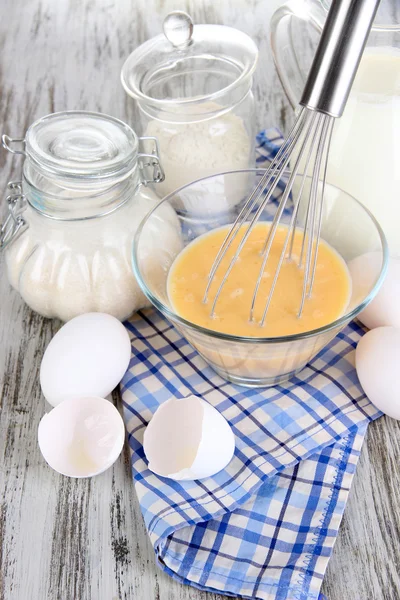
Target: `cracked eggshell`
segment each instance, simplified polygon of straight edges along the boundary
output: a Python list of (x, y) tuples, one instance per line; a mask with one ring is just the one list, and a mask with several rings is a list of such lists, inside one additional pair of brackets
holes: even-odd
[(148, 468), (158, 475), (176, 480), (197, 480), (212, 476), (222, 470), (229, 463), (233, 456), (235, 447), (235, 440), (231, 427), (222, 415), (212, 406), (201, 398), (192, 395), (186, 398), (178, 399), (172, 398), (161, 405), (156, 411), (145, 431), (143, 445), (145, 454), (149, 463)]
[(64, 475), (75, 478), (90, 477), (101, 473), (107, 469), (116, 461), (122, 450), (125, 438), (125, 430), (122, 418), (115, 406), (107, 400), (97, 397), (78, 397), (64, 401), (41, 418), (38, 430), (38, 441), (40, 449), (44, 458), (51, 468)]
[(96, 396), (104, 398), (109, 395), (121, 380), (129, 365), (131, 350), (129, 335), (122, 323), (112, 316), (104, 313), (86, 313), (75, 318), (66, 323), (56, 334), (50, 342), (43, 356), (40, 372), (40, 381), (43, 393), (47, 401), (54, 406), (66, 399), (77, 396)]

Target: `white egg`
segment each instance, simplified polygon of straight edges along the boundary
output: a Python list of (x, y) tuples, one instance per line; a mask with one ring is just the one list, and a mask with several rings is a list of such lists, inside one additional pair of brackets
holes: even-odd
[[(369, 329), (373, 329), (377, 327), (388, 326), (400, 327), (400, 258), (390, 257), (386, 277), (380, 289), (375, 297), (370, 303), (358, 316), (359, 320)], [(358, 257), (351, 262), (349, 268), (353, 281), (353, 286), (358, 285), (362, 288), (367, 289), (371, 288), (380, 269), (382, 258), (380, 254), (371, 252)]]
[(202, 399), (192, 395), (182, 399), (171, 399), (162, 404), (155, 413), (145, 431), (143, 445), (145, 454), (149, 463), (148, 468), (158, 475), (176, 480), (196, 480), (212, 476), (224, 468), (231, 461), (235, 447), (235, 439), (230, 426), (221, 414), (213, 407)]
[(356, 368), (358, 377), (366, 395), (375, 406), (390, 417), (400, 420), (400, 329), (392, 327), (379, 327), (368, 332), (361, 339), (356, 350)]
[(76, 396), (95, 396), (104, 397), (108, 396), (121, 380), (129, 365), (131, 350), (129, 336), (123, 324), (112, 316), (104, 313), (86, 313), (67, 322), (56, 334), (48, 346), (42, 360), (40, 372), (40, 381), (43, 393), (47, 401), (54, 406), (66, 399)]
[(102, 398), (94, 397), (81, 397), (67, 400), (55, 407), (41, 419), (38, 430), (38, 442), (42, 454), (49, 466), (61, 474), (77, 478), (93, 476), (105, 471), (116, 461), (122, 450), (125, 437), (125, 430), (122, 418), (118, 411), (112, 403)]

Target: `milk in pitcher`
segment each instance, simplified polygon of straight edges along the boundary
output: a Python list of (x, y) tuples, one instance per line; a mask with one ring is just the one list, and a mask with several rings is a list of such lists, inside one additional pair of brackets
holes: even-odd
[(366, 50), (362, 60), (343, 116), (336, 120), (330, 150), (327, 177), (329, 182), (351, 194), (371, 211), (382, 226), (388, 241), (391, 254), (400, 257), (400, 51), (392, 48), (375, 48)]

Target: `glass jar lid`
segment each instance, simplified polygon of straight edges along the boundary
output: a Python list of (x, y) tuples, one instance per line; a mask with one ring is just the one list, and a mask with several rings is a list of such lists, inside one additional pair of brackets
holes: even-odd
[(130, 127), (118, 119), (99, 113), (79, 111), (67, 111), (49, 115), (33, 123), (27, 131), (25, 138), (25, 154), (45, 176), (55, 176), (59, 179), (70, 181), (84, 181), (100, 183), (111, 180), (120, 180), (129, 175), (137, 165), (138, 143), (138, 138)]
[(250, 79), (256, 65), (258, 54), (257, 46), (251, 38), (243, 32), (227, 26), (206, 24), (193, 26), (190, 16), (180, 11), (175, 11), (167, 16), (164, 22), (164, 33), (149, 40), (134, 50), (127, 59), (122, 67), (121, 76), (122, 85), (130, 96), (160, 107), (170, 104), (186, 104), (216, 99), (238, 85)]

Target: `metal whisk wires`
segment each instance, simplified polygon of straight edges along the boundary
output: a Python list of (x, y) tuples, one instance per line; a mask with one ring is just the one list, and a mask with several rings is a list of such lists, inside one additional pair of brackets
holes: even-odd
[[(263, 259), (253, 294), (249, 319), (254, 322), (254, 309), (260, 285), (279, 223), (293, 189), (294, 182), (300, 178), (301, 182), (293, 204), (293, 212), (262, 316), (260, 326), (264, 324), (284, 259), (291, 260), (299, 207), (307, 179), (312, 181), (307, 186), (310, 192), (299, 262), (298, 267), (304, 270), (302, 298), (297, 316), (301, 316), (306, 297), (311, 295), (315, 273), (322, 218), (322, 201), (324, 193), (324, 182), (326, 178), (327, 157), (334, 121), (333, 117), (302, 108), (295, 125), (266, 172), (242, 208), (237, 218), (223, 242), (211, 269), (203, 302), (208, 302), (208, 294), (218, 268), (242, 227), (247, 228), (223, 277), (212, 303), (211, 315), (214, 316), (217, 303), (223, 288), (234, 266), (256, 223), (265, 209), (285, 171), (290, 159), (298, 148), (297, 156), (268, 233), (262, 252)], [(301, 166), (304, 173), (298, 176)], [(254, 213), (249, 222), (246, 221)], [(318, 182), (322, 178), (322, 185)]]
[(261, 252), (262, 262), (255, 285), (249, 315), (250, 322), (255, 320), (255, 306), (261, 283), (277, 230), (289, 198), (293, 197), (293, 211), (259, 324), (264, 325), (284, 260), (293, 260), (293, 245), (299, 214), (299, 207), (303, 197), (307, 205), (298, 268), (303, 270), (303, 282), (298, 317), (301, 317), (306, 299), (311, 296), (315, 277), (323, 213), (323, 208), (329, 151), (335, 119), (342, 115), (380, 0), (335, 0), (331, 5), (317, 51), (300, 102), (300, 112), (292, 129), (273, 161), (247, 200), (223, 242), (210, 271), (203, 301), (208, 303), (210, 290), (222, 261), (241, 231), (245, 230), (231, 261), (221, 280), (211, 306), (211, 316), (215, 316), (216, 306), (226, 282), (244, 246), (266, 206), (271, 199), (290, 162), (292, 169)]

